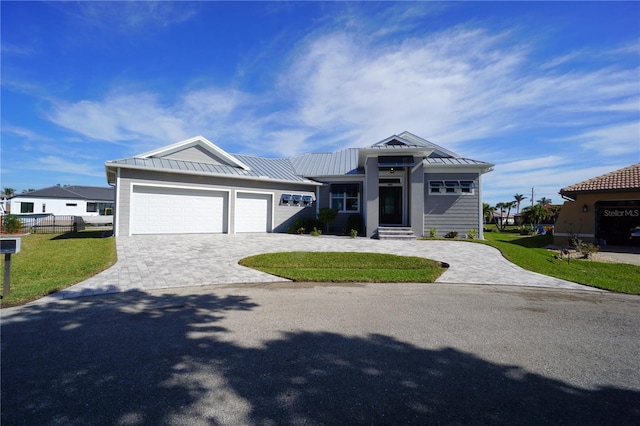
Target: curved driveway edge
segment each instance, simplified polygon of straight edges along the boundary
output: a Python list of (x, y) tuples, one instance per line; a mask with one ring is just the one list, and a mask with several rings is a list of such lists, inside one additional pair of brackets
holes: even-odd
[(42, 301), (128, 291), (223, 284), (281, 282), (285, 279), (240, 266), (237, 262), (244, 257), (269, 252), (294, 251), (338, 251), (388, 253), (398, 255), (423, 257), (447, 263), (451, 266), (436, 282), (443, 283), (508, 285), (597, 291), (601, 290), (527, 271), (506, 260), (497, 249), (484, 245), (461, 241), (419, 240), (395, 241), (329, 236), (314, 237), (284, 234), (260, 234), (212, 235), (197, 234), (193, 235), (142, 235), (116, 238), (118, 260), (115, 265), (91, 278), (39, 300)]

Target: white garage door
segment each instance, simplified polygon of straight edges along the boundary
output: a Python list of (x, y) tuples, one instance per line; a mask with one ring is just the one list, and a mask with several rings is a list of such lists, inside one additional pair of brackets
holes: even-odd
[(270, 204), (271, 196), (268, 194), (239, 193), (236, 198), (235, 233), (258, 232), (268, 232), (270, 227)]
[(222, 233), (226, 231), (226, 223), (225, 216), (227, 195), (223, 192), (160, 187), (134, 186), (132, 203), (131, 234), (208, 233)]

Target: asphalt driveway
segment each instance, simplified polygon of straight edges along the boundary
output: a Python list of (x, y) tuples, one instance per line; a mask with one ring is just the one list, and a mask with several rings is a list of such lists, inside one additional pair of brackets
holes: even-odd
[(113, 267), (83, 282), (41, 300), (45, 302), (49, 300), (127, 291), (227, 284), (232, 283), (253, 283), (282, 282), (281, 278), (246, 268), (236, 264), (241, 258), (256, 254), (281, 251), (360, 251), (424, 257), (447, 263), (451, 266), (437, 281), (441, 283), (509, 285), (599, 291), (593, 288), (527, 271), (509, 262), (494, 248), (483, 245), (457, 241), (438, 241), (422, 240), (400, 241), (384, 241), (371, 239), (328, 236), (317, 237), (282, 234), (245, 234), (225, 235), (144, 235), (116, 238), (118, 261)]
[(498, 424), (640, 425), (640, 297), (607, 293), (492, 285), (409, 284), (335, 285), (293, 288), (286, 283), (222, 285), (125, 292), (97, 297), (56, 300), (2, 310), (1, 369), (2, 425), (201, 425)]

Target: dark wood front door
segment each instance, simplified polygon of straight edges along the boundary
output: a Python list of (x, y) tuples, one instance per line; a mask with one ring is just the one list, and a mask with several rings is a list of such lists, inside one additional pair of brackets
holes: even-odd
[(379, 187), (379, 223), (385, 225), (403, 225), (402, 196), (402, 187), (396, 186), (389, 187)]

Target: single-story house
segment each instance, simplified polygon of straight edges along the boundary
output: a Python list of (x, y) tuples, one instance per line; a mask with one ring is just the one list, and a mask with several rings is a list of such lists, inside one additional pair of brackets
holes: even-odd
[(634, 243), (631, 239), (631, 232), (635, 229), (640, 227), (640, 162), (631, 166), (608, 173), (561, 189), (559, 193), (566, 200), (556, 222), (554, 232), (554, 244), (567, 245), (571, 237), (577, 237), (587, 242), (613, 245)]
[(53, 186), (42, 189), (27, 192), (10, 197), (8, 201), (8, 211), (14, 215), (37, 214), (44, 214), (82, 216), (96, 216), (111, 215), (114, 207), (115, 191), (113, 187), (75, 186)]
[(331, 228), (335, 230), (345, 229), (349, 216), (360, 215), (366, 236), (377, 237), (389, 229), (418, 236), (429, 235), (431, 229), (436, 227), (438, 237), (454, 230), (463, 235), (473, 228), (482, 238), (482, 175), (492, 169), (493, 164), (465, 158), (408, 132), (403, 132), (364, 148), (349, 148), (330, 153), (309, 153), (295, 157), (274, 159), (248, 155), (231, 155), (201, 136), (135, 156), (105, 163), (108, 183), (116, 187), (114, 235), (187, 233), (287, 232), (298, 218), (315, 218), (319, 210), (326, 207), (338, 210), (338, 215)]

